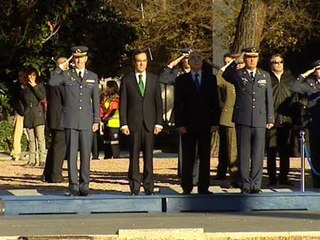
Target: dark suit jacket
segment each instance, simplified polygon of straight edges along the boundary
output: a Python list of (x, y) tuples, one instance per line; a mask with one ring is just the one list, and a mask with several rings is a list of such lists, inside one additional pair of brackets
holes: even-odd
[(267, 123), (274, 123), (274, 116), (273, 99), (270, 75), (265, 71), (261, 69), (257, 69), (255, 78), (252, 82), (251, 77), (248, 72), (244, 69), (236, 70), (237, 63), (234, 61), (224, 71), (222, 76), (229, 82), (235, 85), (236, 91), (236, 100), (234, 108), (233, 117), (233, 121), (237, 124), (249, 126), (254, 127), (260, 127), (265, 128)]
[(24, 127), (28, 128), (32, 128), (40, 125), (44, 125), (45, 123), (45, 115), (43, 107), (40, 101), (44, 99), (46, 96), (46, 91), (45, 87), (43, 83), (38, 83), (35, 87), (31, 87), (30, 85), (25, 86), (22, 90), (21, 92), (22, 96), (22, 100), (24, 107)]
[(46, 118), (47, 122), (47, 126), (52, 129), (60, 130), (64, 130), (61, 126), (61, 120), (63, 108), (64, 90), (65, 89), (61, 86), (49, 86), (47, 89), (47, 116)]
[(153, 132), (155, 124), (163, 125), (163, 113), (161, 93), (160, 85), (157, 76), (151, 73), (147, 72), (146, 77), (145, 93), (143, 98), (141, 95), (137, 81), (135, 77), (135, 73), (133, 72), (121, 79), (120, 94), (120, 126), (128, 125), (130, 131), (139, 131), (144, 125), (149, 132)]
[(62, 118), (61, 125), (63, 128), (83, 130), (90, 130), (93, 123), (99, 123), (100, 119), (99, 114), (99, 100), (98, 79), (96, 74), (90, 71), (85, 70), (84, 75), (82, 80), (77, 74), (74, 69), (63, 71), (58, 67), (53, 74), (49, 81), (49, 86), (57, 86), (61, 85), (64, 86), (65, 92), (65, 98), (63, 108)]
[(177, 77), (176, 81), (175, 90), (174, 108), (175, 120), (175, 127), (186, 127), (188, 133), (209, 133), (211, 126), (219, 126), (219, 121), (220, 113), (216, 78), (214, 75), (210, 75), (202, 71), (202, 75), (200, 88), (198, 90), (196, 89), (193, 81), (191, 72), (183, 74)]
[(315, 77), (314, 75), (308, 76), (305, 80), (300, 74), (299, 77), (293, 82), (292, 87), (292, 91), (300, 93), (306, 95), (308, 100), (308, 109), (309, 121), (312, 123), (318, 124), (320, 120), (320, 85), (318, 81)]

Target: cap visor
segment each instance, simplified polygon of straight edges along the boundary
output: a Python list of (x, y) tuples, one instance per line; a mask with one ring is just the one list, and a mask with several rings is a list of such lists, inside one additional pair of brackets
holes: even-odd
[(87, 55), (87, 53), (73, 53), (73, 56), (76, 57), (82, 57)]
[(256, 57), (259, 56), (259, 53), (245, 53), (245, 57), (246, 56)]

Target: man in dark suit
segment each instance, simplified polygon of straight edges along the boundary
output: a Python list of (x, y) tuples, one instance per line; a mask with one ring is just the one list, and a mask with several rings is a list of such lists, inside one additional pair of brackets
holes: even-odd
[[(75, 64), (75, 68), (65, 71), (63, 71), (60, 67), (56, 69), (49, 81), (49, 85), (54, 86), (63, 85), (65, 92), (65, 97), (61, 123), (66, 132), (67, 156), (68, 164), (69, 186), (70, 196), (76, 196), (78, 195), (85, 196), (89, 195), (90, 169), (90, 155), (92, 144), (92, 133), (98, 130), (100, 118), (99, 117), (99, 100), (98, 79), (96, 74), (86, 69), (87, 56), (88, 48), (84, 46), (77, 46), (72, 48), (73, 59)], [(80, 149), (80, 169), (79, 180), (78, 178), (77, 159), (78, 149)]]
[[(63, 181), (62, 170), (63, 162), (65, 158), (66, 154), (65, 132), (61, 125), (61, 119), (63, 103), (64, 95), (64, 88), (61, 86), (49, 86), (47, 89), (47, 117), (46, 115), (47, 126), (50, 130), (51, 134), (51, 140), (49, 149), (48, 149), (45, 166), (43, 174), (43, 180), (47, 182), (54, 183)], [(57, 66), (63, 68), (60, 70), (69, 70), (69, 63), (68, 59), (64, 57), (57, 58)]]
[[(153, 155), (154, 135), (156, 135), (162, 130), (163, 120), (162, 114), (163, 114), (160, 84), (157, 76), (146, 71), (148, 61), (146, 52), (142, 51), (136, 51), (133, 55), (133, 62), (135, 70), (131, 73), (123, 78), (121, 82), (120, 93), (120, 128), (122, 133), (130, 137), (130, 142), (129, 147), (130, 155), (129, 170), (128, 174), (130, 189), (132, 195), (138, 195), (141, 187), (141, 182), (143, 182), (143, 187), (146, 194), (150, 195), (154, 194), (153, 169)], [(139, 155), (141, 149), (143, 153), (144, 168), (142, 177), (139, 171)]]
[(219, 107), (216, 77), (209, 73), (202, 71), (202, 67), (203, 59), (199, 51), (193, 51), (189, 56), (189, 64), (191, 68), (191, 72), (178, 76), (176, 80), (174, 99), (174, 105), (175, 125), (178, 131), (181, 135), (182, 147), (182, 169), (181, 184), (184, 194), (191, 194), (193, 187), (193, 170), (196, 146), (198, 146), (199, 164), (198, 194), (210, 194), (209, 188), (210, 184), (210, 158), (211, 134), (218, 129), (219, 121)]
[[(241, 192), (245, 194), (250, 193), (261, 193), (261, 187), (263, 164), (265, 141), (265, 136), (266, 128), (269, 129), (273, 126), (274, 119), (273, 100), (270, 74), (257, 67), (259, 56), (259, 52), (254, 48), (248, 48), (243, 50), (242, 54), (226, 68), (222, 76), (228, 81), (235, 85), (236, 93), (236, 101), (234, 106), (233, 119), (236, 126), (238, 153), (240, 166)], [(245, 67), (239, 70), (236, 69), (237, 63), (242, 57), (245, 63)]]

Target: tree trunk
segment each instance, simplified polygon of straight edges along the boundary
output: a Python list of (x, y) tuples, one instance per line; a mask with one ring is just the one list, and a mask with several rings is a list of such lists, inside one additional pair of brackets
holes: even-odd
[(243, 0), (242, 7), (238, 19), (237, 27), (234, 41), (231, 50), (232, 52), (239, 53), (243, 48), (248, 47), (254, 47), (259, 48), (263, 35), (263, 31), (266, 19), (267, 8), (267, 4), (265, 0)]

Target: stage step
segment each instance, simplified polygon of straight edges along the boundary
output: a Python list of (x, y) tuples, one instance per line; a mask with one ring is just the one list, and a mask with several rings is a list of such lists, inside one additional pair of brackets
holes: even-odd
[(209, 195), (203, 195), (193, 194), (189, 195), (169, 194), (158, 194), (150, 196), (142, 194), (138, 196), (131, 196), (126, 193), (108, 194), (93, 194), (87, 197), (72, 197), (53, 194), (41, 195), (42, 194), (25, 196), (21, 195), (17, 196), (7, 195), (0, 196), (0, 203), (1, 213), (5, 215), (60, 214), (87, 214), (110, 213), (147, 212), (166, 212), (170, 213), (181, 212), (239, 212), (262, 211), (297, 211), (301, 210), (320, 211), (320, 192), (265, 192), (258, 194), (222, 193), (216, 193)]

